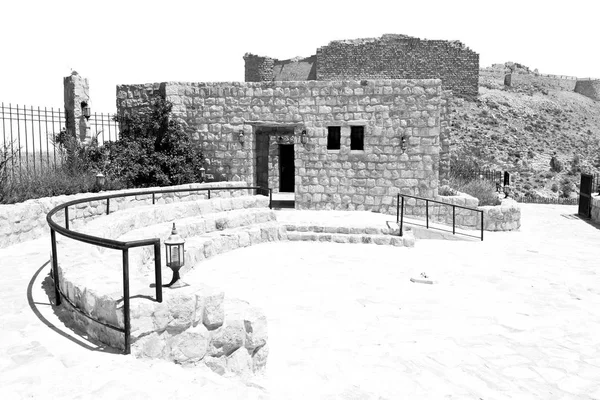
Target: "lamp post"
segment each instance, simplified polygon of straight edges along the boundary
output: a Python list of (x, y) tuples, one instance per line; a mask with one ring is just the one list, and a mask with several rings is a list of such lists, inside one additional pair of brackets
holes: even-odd
[(203, 167), (201, 167), (199, 171), (200, 175), (200, 183), (204, 183), (205, 179), (205, 168)]
[(95, 178), (96, 178), (96, 185), (99, 191), (101, 191), (104, 187), (106, 179), (102, 172), (98, 172)]
[(188, 286), (183, 282), (181, 281), (179, 271), (185, 265), (185, 252), (184, 248), (185, 240), (178, 234), (174, 222), (172, 231), (168, 239), (165, 240), (166, 260), (167, 267), (171, 268), (173, 271), (173, 276), (171, 282), (162, 286), (173, 288)]

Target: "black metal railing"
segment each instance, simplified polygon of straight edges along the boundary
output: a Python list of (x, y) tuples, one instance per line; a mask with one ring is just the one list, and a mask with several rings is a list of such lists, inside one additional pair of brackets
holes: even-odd
[[(130, 336), (131, 331), (130, 322), (129, 268), (129, 249), (137, 247), (154, 246), (156, 302), (162, 302), (161, 254), (160, 249), (160, 239), (156, 238), (128, 241), (122, 241), (98, 237), (70, 230), (69, 225), (69, 207), (82, 203), (106, 200), (106, 215), (110, 214), (110, 199), (134, 196), (152, 195), (152, 204), (155, 204), (157, 194), (161, 195), (182, 192), (197, 192), (206, 191), (209, 200), (211, 196), (211, 191), (232, 190), (256, 190), (264, 193), (268, 190), (269, 200), (269, 208), (272, 209), (272, 189), (255, 186), (238, 186), (234, 187), (189, 188), (141, 191), (104, 195), (75, 200), (64, 203), (52, 209), (47, 215), (47, 221), (50, 228), (52, 252), (52, 272), (57, 306), (61, 304), (61, 297), (72, 305), (75, 311), (100, 324), (124, 334), (125, 354), (129, 354), (131, 349)], [(77, 308), (60, 289), (58, 270), (58, 260), (56, 238), (56, 232), (66, 237), (78, 241), (102, 247), (122, 251), (123, 291), (123, 307), (124, 327), (115, 326), (96, 319)], [(54, 215), (64, 210), (64, 227), (53, 220)]]
[[(26, 174), (31, 173), (35, 175), (59, 166), (62, 162), (63, 156), (56, 142), (57, 135), (66, 127), (67, 123), (65, 111), (58, 108), (38, 107), (0, 103), (0, 146), (12, 157), (7, 168), (11, 179), (20, 179)], [(115, 114), (107, 113), (93, 113), (87, 122), (92, 136), (97, 139), (98, 145), (117, 140), (119, 136), (119, 124), (115, 119)]]
[[(435, 200), (420, 197), (401, 194), (397, 194), (397, 222), (399, 226), (399, 235), (403, 237), (404, 214), (405, 202), (405, 198), (411, 198), (417, 200), (425, 201), (425, 220), (426, 222), (425, 227), (430, 230), (429, 217), (429, 203), (435, 203), (445, 206), (452, 207), (452, 234), (454, 235), (458, 234), (466, 236), (480, 238), (483, 242), (484, 220), (483, 211), (479, 209), (456, 205)], [(480, 214), (480, 236), (472, 235), (456, 231), (456, 208), (469, 210)], [(445, 230), (431, 226), (431, 228), (445, 231)], [(440, 223), (437, 220), (436, 223)]]

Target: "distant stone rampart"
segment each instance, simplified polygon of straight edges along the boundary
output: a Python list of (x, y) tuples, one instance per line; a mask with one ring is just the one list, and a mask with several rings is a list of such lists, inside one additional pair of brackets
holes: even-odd
[(577, 81), (574, 90), (575, 92), (581, 94), (594, 100), (600, 101), (600, 79), (581, 79)]
[(537, 86), (542, 88), (567, 91), (574, 91), (577, 81), (576, 77), (561, 75), (539, 74), (525, 74), (514, 73), (510, 74), (507, 74), (504, 79), (504, 85), (512, 87), (516, 87), (528, 85)]

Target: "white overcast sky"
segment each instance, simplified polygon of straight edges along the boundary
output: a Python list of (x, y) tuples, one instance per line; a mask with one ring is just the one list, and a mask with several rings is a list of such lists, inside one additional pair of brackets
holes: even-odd
[(525, 0), (473, 1), (467, 0), (325, 1), (234, 1), (171, 0), (165, 1), (95, 0), (0, 0), (0, 35), (2, 42), (0, 65), (0, 101), (20, 105), (63, 107), (62, 79), (74, 70), (89, 79), (93, 111), (114, 112), (116, 85), (169, 81), (244, 81), (243, 55), (247, 52), (283, 59), (314, 54), (317, 48), (333, 40), (380, 36), (386, 33), (405, 34), (425, 39), (459, 40), (480, 54), (480, 67), (512, 60), (546, 73), (600, 78), (600, 0), (543, 1)]

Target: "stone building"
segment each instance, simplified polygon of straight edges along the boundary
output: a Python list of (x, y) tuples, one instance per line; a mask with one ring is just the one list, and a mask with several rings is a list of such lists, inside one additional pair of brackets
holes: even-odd
[[(395, 196), (398, 192), (430, 198), (437, 197), (440, 171), (447, 163), (449, 146), (448, 129), (448, 104), (450, 97), (445, 84), (464, 94), (476, 91), (478, 75), (478, 55), (457, 42), (427, 41), (396, 35), (385, 35), (382, 39), (332, 43), (318, 50), (315, 57), (282, 61), (246, 54), (246, 82), (204, 83), (167, 82), (135, 85), (121, 85), (116, 88), (118, 113), (139, 112), (149, 106), (154, 98), (160, 97), (174, 103), (173, 113), (182, 121), (193, 138), (200, 141), (207, 160), (206, 171), (217, 180), (243, 181), (282, 192), (294, 193), (295, 207), (302, 209), (368, 210), (395, 213)], [(368, 64), (368, 51), (381, 57), (377, 63)], [(364, 55), (360, 69), (353, 60), (359, 53)]]

